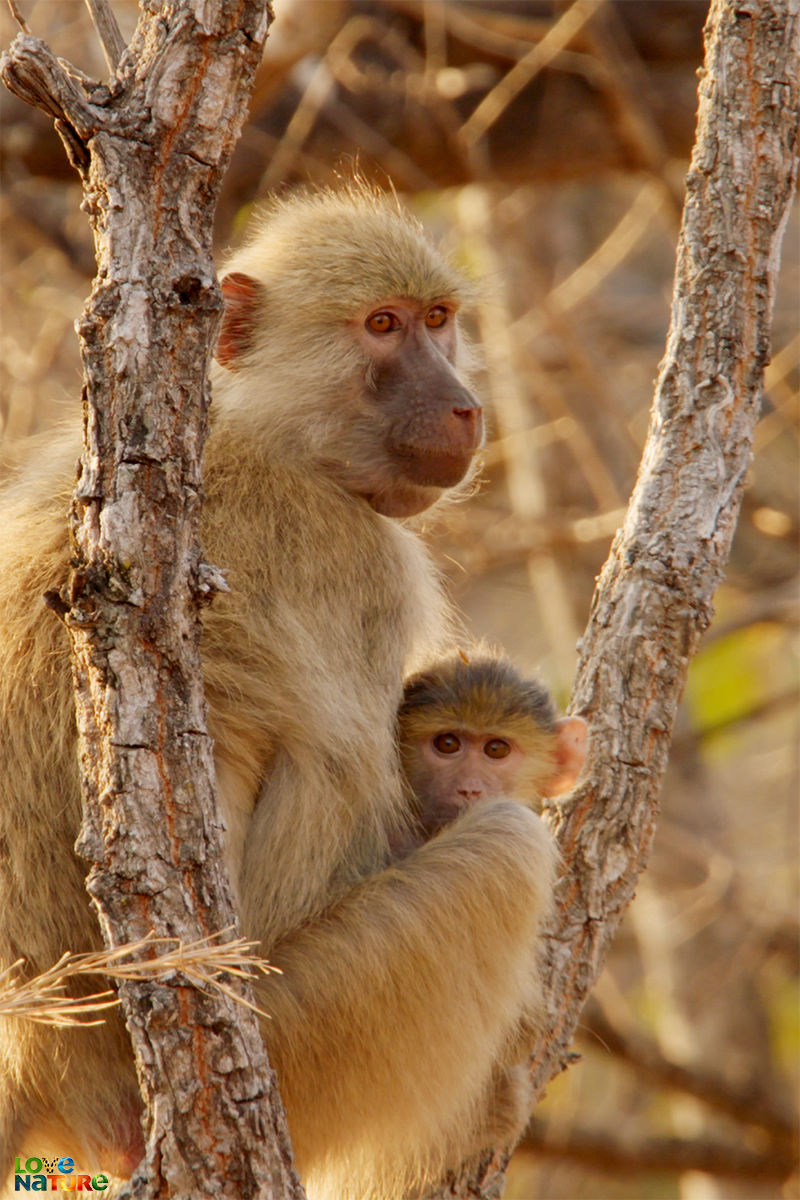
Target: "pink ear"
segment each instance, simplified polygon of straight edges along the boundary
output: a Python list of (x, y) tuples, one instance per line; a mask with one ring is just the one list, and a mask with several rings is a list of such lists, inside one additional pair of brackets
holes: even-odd
[(220, 283), (225, 305), (223, 320), (215, 355), (221, 365), (235, 370), (238, 358), (252, 347), (259, 306), (264, 290), (259, 282), (246, 274), (235, 272), (224, 276)]
[(560, 795), (571, 789), (577, 780), (586, 756), (588, 726), (584, 718), (572, 716), (560, 719), (556, 723), (556, 758), (554, 775), (547, 787), (543, 789), (543, 795), (551, 797)]

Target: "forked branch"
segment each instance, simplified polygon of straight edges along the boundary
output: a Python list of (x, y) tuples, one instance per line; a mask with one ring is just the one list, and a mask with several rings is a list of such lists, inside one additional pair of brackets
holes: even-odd
[[(581, 1008), (648, 858), (674, 721), (689, 663), (713, 615), (713, 595), (724, 574), (739, 511), (760, 405), (764, 369), (768, 361), (771, 312), (783, 233), (793, 199), (798, 162), (800, 15), (790, 0), (713, 0), (707, 23), (697, 131), (678, 248), (670, 329), (653, 402), (650, 427), (633, 496), (598, 583), (580, 653), (571, 709), (590, 721), (590, 750), (584, 779), (566, 801), (551, 801), (546, 813), (567, 865), (558, 890), (556, 915), (549, 928), (543, 965), (547, 1030), (533, 1056), (532, 1075), (538, 1094), (570, 1060), (570, 1046)], [(439, 1198), (490, 1200), (500, 1194), (508, 1154), (498, 1151), (436, 1193)]]

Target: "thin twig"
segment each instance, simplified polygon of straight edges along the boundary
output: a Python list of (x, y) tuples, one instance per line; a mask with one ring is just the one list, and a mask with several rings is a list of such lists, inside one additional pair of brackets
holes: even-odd
[(8, 5), (12, 16), (24, 33), (30, 34), (31, 31), (25, 20), (19, 10), (15, 0), (7, 0)]
[(605, 0), (576, 0), (540, 41), (502, 77), (495, 87), (486, 94), (462, 127), (460, 135), (468, 149), (472, 149), (513, 100), (574, 38)]
[(84, 0), (89, 11), (98, 34), (104, 54), (110, 73), (114, 74), (126, 49), (126, 44), (108, 0)]

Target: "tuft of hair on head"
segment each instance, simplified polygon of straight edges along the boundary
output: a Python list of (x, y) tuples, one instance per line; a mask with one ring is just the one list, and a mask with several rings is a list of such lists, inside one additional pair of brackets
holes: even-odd
[(429, 305), (448, 297), (460, 306), (472, 301), (472, 288), (466, 279), (425, 234), (420, 222), (398, 204), (396, 195), (383, 191), (357, 176), (343, 184), (321, 188), (305, 188), (272, 198), (254, 215), (247, 239), (225, 264), (222, 274), (250, 270), (265, 287), (268, 304), (271, 293), (278, 302), (288, 285), (295, 309), (304, 307), (298, 297), (308, 295), (319, 319), (319, 296), (324, 295), (327, 318), (332, 322), (351, 318), (355, 309), (387, 297), (412, 298)]
[(482, 646), (470, 653), (456, 648), (429, 667), (412, 676), (406, 681), (400, 711), (401, 729), (406, 737), (413, 738), (431, 729), (431, 717), (435, 714), (437, 727), (449, 726), (479, 735), (500, 728), (509, 735), (517, 733), (524, 738), (529, 735), (531, 724), (548, 734), (554, 733), (557, 714), (548, 689), (537, 679), (524, 677), (507, 658)]

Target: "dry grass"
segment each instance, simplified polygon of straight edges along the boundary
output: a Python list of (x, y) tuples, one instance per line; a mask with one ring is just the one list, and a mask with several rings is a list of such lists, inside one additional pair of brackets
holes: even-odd
[(76, 978), (101, 974), (124, 982), (156, 980), (166, 983), (177, 982), (169, 976), (180, 975), (202, 990), (212, 987), (263, 1016), (267, 1017), (223, 977), (232, 977), (243, 981), (277, 970), (253, 952), (258, 943), (243, 938), (221, 941), (231, 930), (223, 930), (206, 938), (185, 944), (178, 938), (157, 938), (152, 935), (113, 949), (79, 955), (66, 953), (47, 971), (26, 980), (21, 972), (26, 960), (20, 959), (0, 973), (0, 1016), (12, 1016), (56, 1026), (102, 1023), (102, 1018), (86, 1021), (86, 1016), (117, 1005), (120, 1001), (110, 989), (78, 997), (66, 995), (67, 984)]

